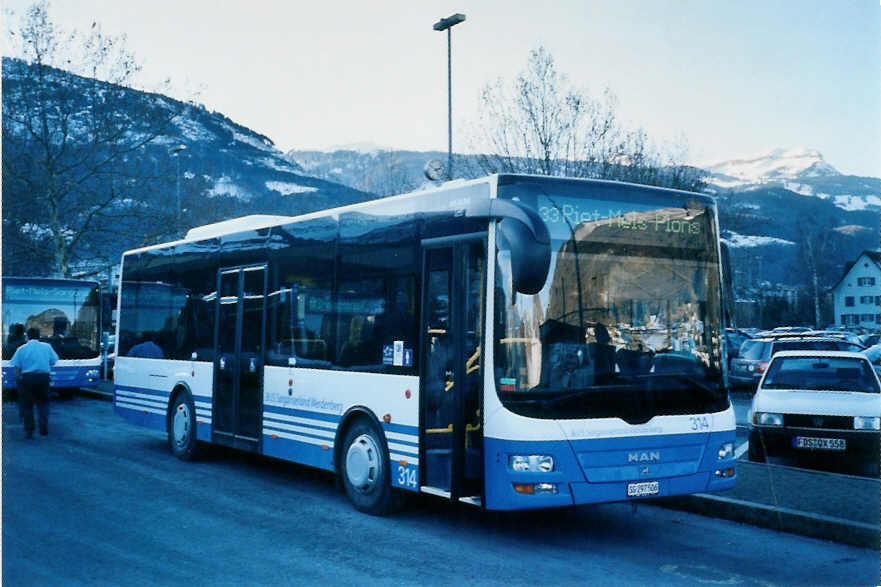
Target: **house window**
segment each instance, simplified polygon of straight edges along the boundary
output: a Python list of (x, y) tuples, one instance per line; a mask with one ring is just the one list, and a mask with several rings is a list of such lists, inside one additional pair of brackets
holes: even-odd
[(861, 277), (857, 279), (858, 286), (874, 286), (876, 282), (875, 277)]
[(871, 314), (865, 314), (861, 315), (861, 322), (872, 322), (874, 318), (875, 317)]
[(852, 307), (855, 305), (854, 300), (855, 298), (852, 296), (846, 296), (845, 299), (845, 306), (848, 307)]
[(881, 324), (881, 314), (876, 314), (875, 317), (875, 323), (877, 324)]
[(863, 304), (872, 304), (874, 300), (874, 296), (860, 296), (860, 303)]
[(877, 306), (881, 306), (881, 296), (875, 296), (874, 301), (875, 305)]

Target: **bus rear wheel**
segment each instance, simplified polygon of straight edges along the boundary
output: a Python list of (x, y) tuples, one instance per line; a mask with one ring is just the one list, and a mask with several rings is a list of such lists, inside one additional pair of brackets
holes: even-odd
[(169, 445), (174, 455), (180, 459), (186, 461), (194, 460), (198, 455), (198, 444), (196, 438), (196, 414), (193, 400), (188, 392), (181, 392), (176, 395), (168, 414), (167, 432)]
[(354, 423), (347, 431), (344, 442), (341, 466), (341, 476), (348, 498), (357, 510), (374, 515), (382, 515), (390, 513), (399, 508), (403, 498), (390, 486), (389, 457), (383, 439), (372, 424), (362, 418)]

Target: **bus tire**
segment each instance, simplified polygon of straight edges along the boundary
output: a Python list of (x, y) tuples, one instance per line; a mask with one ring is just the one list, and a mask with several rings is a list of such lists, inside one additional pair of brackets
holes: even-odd
[(348, 497), (355, 508), (359, 511), (374, 515), (385, 515), (399, 509), (403, 500), (397, 491), (391, 487), (389, 455), (383, 437), (367, 419), (360, 418), (352, 424), (346, 432), (341, 459), (340, 475)]
[(184, 461), (190, 461), (197, 459), (199, 446), (196, 437), (196, 413), (194, 403), (188, 391), (182, 391), (176, 394), (169, 411), (167, 424), (168, 444), (173, 454), (178, 458)]

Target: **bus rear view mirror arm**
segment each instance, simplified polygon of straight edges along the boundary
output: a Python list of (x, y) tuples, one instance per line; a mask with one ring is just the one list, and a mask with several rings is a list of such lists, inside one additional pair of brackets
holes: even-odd
[(509, 244), (511, 251), (512, 277), (514, 290), (520, 293), (531, 295), (538, 293), (544, 285), (550, 267), (550, 236), (546, 225), (535, 211), (512, 201), (494, 199), (488, 201), (484, 200), (471, 205), (466, 211), (467, 217), (485, 217), (499, 221), (499, 229)]

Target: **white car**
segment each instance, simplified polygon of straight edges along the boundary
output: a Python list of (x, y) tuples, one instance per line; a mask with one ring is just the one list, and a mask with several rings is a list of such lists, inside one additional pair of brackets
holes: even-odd
[(860, 467), (869, 462), (876, 475), (878, 470), (881, 421), (881, 383), (869, 360), (863, 353), (838, 351), (783, 351), (774, 355), (758, 386), (749, 415), (750, 428), (748, 454), (751, 461), (764, 462), (768, 456), (799, 456), (825, 454), (836, 459), (852, 461)]

